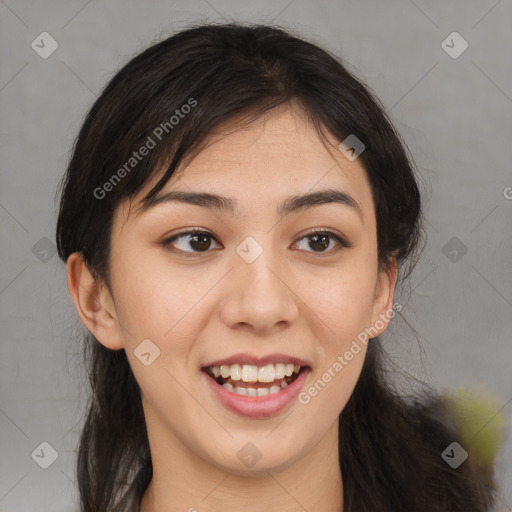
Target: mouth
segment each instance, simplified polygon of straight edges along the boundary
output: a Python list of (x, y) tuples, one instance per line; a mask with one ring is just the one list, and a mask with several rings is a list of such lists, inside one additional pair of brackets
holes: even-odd
[(311, 369), (309, 366), (290, 363), (272, 363), (261, 366), (250, 364), (243, 364), (236, 363), (232, 364), (212, 365), (201, 368), (205, 373), (219, 385), (228, 391), (239, 396), (252, 397), (261, 397), (278, 393), (294, 382), (301, 375), (305, 372)]

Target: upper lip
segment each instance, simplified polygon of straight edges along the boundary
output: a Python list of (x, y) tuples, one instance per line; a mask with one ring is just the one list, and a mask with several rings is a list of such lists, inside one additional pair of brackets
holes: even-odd
[(209, 362), (201, 366), (203, 369), (209, 367), (236, 364), (242, 364), (254, 365), (260, 367), (270, 364), (276, 364), (278, 363), (298, 365), (304, 367), (311, 366), (309, 362), (303, 359), (297, 357), (279, 353), (269, 354), (265, 356), (259, 356), (243, 353), (239, 353), (231, 356)]

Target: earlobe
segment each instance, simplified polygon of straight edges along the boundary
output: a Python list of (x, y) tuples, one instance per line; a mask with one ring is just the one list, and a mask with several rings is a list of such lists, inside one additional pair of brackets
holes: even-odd
[(374, 337), (383, 333), (387, 328), (391, 319), (394, 315), (393, 306), (394, 293), (398, 276), (398, 265), (397, 261), (394, 257), (386, 267), (380, 270), (378, 278), (374, 300), (372, 319), (372, 324), (378, 332)]
[(112, 350), (116, 350), (124, 348), (116, 315), (115, 306), (109, 291), (105, 283), (94, 278), (84, 261), (81, 253), (75, 252), (69, 256), (66, 266), (67, 272), (67, 284), (69, 292), (81, 321), (96, 339), (106, 347)]

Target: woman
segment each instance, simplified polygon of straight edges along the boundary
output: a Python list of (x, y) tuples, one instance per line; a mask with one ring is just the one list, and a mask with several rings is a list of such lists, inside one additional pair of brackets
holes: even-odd
[[(78, 475), (82, 511), (268, 510), (351, 511), (489, 511), (494, 485), (492, 468), (470, 454), (448, 402), (429, 391), (414, 399), (401, 398), (386, 380), (380, 338), (401, 304), (394, 299), (399, 272), (405, 279), (412, 268), (421, 238), (421, 205), (417, 183), (404, 147), (376, 98), (327, 51), (275, 27), (231, 24), (194, 26), (148, 48), (117, 72), (91, 109), (78, 136), (64, 180), (57, 229), (58, 254), (67, 264), (68, 287), (78, 313), (90, 334), (85, 344), (90, 363), (91, 399), (79, 446)], [(448, 465), (447, 457), (460, 459)]]

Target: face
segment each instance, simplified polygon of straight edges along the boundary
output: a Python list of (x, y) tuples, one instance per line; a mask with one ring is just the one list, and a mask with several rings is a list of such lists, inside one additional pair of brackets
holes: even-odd
[[(132, 202), (119, 205), (114, 220), (110, 261), (112, 294), (104, 297), (111, 320), (89, 326), (99, 341), (113, 350), (124, 348), (142, 393), (149, 438), (167, 453), (160, 463), (182, 455), (238, 474), (281, 470), (303, 458), (325, 437), (336, 435), (337, 421), (358, 380), (366, 352), (360, 333), (373, 326), (373, 336), (387, 327), (396, 274), (393, 269), (378, 271), (376, 221), (370, 186), (360, 160), (348, 161), (332, 139), (334, 150), (328, 151), (311, 125), (295, 109), (278, 109), (241, 130), (221, 132), (159, 192), (207, 193), (227, 197), (235, 208), (219, 208), (220, 202), (197, 204), (168, 199), (144, 211), (137, 211), (138, 203), (157, 181), (150, 182)], [(337, 190), (327, 201), (293, 203), (291, 197)], [(252, 469), (247, 456), (262, 457)], [(213, 379), (220, 373), (227, 385), (223, 386)]]

